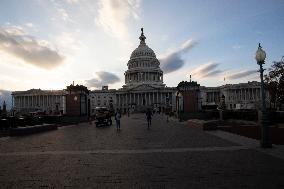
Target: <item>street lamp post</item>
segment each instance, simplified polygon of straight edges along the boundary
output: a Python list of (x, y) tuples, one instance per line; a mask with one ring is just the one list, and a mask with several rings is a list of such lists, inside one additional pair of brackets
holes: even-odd
[[(78, 97), (76, 96), (74, 96), (74, 103), (77, 103)], [(78, 125), (80, 120), (80, 116), (81, 114), (80, 112), (79, 117), (77, 117), (77, 123), (76, 124)], [(76, 116), (78, 116), (77, 114)], [(81, 111), (81, 110), (80, 109), (80, 111)]]
[(181, 92), (178, 93), (178, 99), (179, 105), (178, 109), (179, 107), (178, 115), (180, 123), (182, 119), (181, 118), (181, 111), (183, 111), (183, 101), (182, 97), (183, 97)]
[(269, 132), (269, 120), (266, 108), (266, 93), (264, 88), (263, 73), (264, 72), (263, 65), (265, 62), (266, 54), (264, 50), (263, 51), (259, 42), (259, 46), (257, 52), (256, 50), (255, 58), (257, 62), (257, 63), (260, 67), (259, 73), (260, 71), (261, 88), (262, 104), (261, 111), (262, 113), (260, 122), (261, 130), (261, 137), (260, 144), (262, 148), (271, 148), (272, 146), (271, 140)]

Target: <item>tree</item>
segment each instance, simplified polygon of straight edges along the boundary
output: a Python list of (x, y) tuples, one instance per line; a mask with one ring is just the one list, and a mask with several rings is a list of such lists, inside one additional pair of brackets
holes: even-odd
[(268, 69), (268, 74), (265, 75), (265, 80), (267, 81), (269, 93), (270, 93), (270, 102), (274, 104), (274, 108), (276, 108), (276, 104), (278, 106), (282, 104), (284, 104), (284, 56), (283, 56), (281, 61), (274, 61), (271, 67), (271, 68)]

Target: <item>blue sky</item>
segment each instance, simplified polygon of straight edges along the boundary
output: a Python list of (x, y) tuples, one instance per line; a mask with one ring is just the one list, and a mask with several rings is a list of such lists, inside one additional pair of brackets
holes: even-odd
[(167, 86), (176, 86), (181, 80), (189, 80), (189, 75), (200, 84), (206, 86), (219, 86), (224, 84), (245, 82), (254, 80), (258, 80), (257, 65), (254, 59), (254, 54), (260, 41), (267, 54), (265, 67), (269, 67), (274, 60), (280, 60), (284, 53), (284, 40), (283, 36), (284, 26), (284, 1), (245, 0), (241, 1), (231, 0), (184, 1), (154, 0), (65, 0), (58, 1), (54, 0), (0, 0), (0, 90), (27, 90), (31, 88), (52, 89), (62, 89), (73, 82), (87, 85), (91, 90), (107, 84), (112, 88), (120, 88), (124, 82), (124, 72), (131, 53), (139, 44), (140, 27), (144, 27), (147, 45), (154, 50), (161, 63), (161, 67), (165, 70), (164, 81)]

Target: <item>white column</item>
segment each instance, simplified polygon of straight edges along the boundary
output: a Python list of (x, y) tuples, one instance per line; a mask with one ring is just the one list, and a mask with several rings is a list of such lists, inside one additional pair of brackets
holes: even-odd
[(129, 102), (129, 95), (131, 94), (126, 94), (126, 104), (128, 108)]
[(47, 95), (45, 95), (45, 110), (47, 106), (48, 105), (47, 100)]
[(158, 96), (158, 92), (156, 92), (156, 103), (159, 103)]
[(26, 106), (28, 109), (29, 105), (29, 96), (26, 96)]
[(119, 105), (118, 105), (120, 109), (121, 107), (121, 94), (118, 95), (119, 101)]

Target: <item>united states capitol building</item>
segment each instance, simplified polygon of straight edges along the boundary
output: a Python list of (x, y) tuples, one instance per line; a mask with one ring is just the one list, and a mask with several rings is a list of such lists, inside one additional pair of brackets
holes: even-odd
[[(174, 112), (178, 110), (177, 100), (183, 100), (186, 96), (178, 97), (179, 91), (179, 87), (168, 87), (164, 84), (163, 77), (163, 71), (160, 67), (160, 63), (156, 56), (154, 51), (146, 44), (146, 38), (141, 28), (141, 34), (139, 38), (140, 42), (137, 48), (133, 51), (127, 64), (127, 69), (124, 74), (125, 80), (125, 84), (119, 89), (108, 89), (108, 86), (102, 86), (102, 89), (90, 91), (87, 97), (86, 105), (84, 104), (90, 115), (94, 114), (95, 107), (104, 106), (113, 109), (119, 109), (123, 112), (141, 112), (149, 108), (159, 111), (170, 111)], [(197, 104), (197, 111), (209, 106), (218, 106), (220, 99), (224, 95), (227, 109), (259, 109), (261, 96), (259, 82), (253, 82), (234, 84), (229, 84), (217, 87), (208, 87), (202, 86), (194, 87), (196, 94), (194, 99), (188, 99)], [(59, 112), (62, 114), (66, 114), (66, 97), (68, 93), (65, 89), (57, 91), (48, 91), (31, 89), (27, 91), (16, 91), (12, 93), (12, 106), (14, 111), (19, 112), (25, 112), (41, 110), (50, 113)], [(191, 90), (190, 84), (188, 90)], [(178, 103), (180, 107), (181, 102)]]

